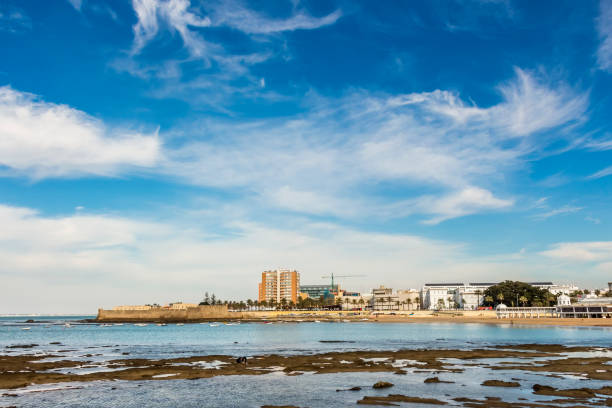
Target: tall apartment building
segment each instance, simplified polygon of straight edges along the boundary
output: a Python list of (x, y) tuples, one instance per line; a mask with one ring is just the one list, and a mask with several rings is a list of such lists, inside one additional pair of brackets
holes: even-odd
[(288, 302), (290, 301), (297, 302), (298, 298), (298, 293), (300, 285), (300, 276), (298, 272), (294, 270), (277, 269), (279, 270), (262, 271), (262, 276), (261, 283), (259, 283), (259, 301), (268, 301), (273, 299), (279, 304), (283, 298)]

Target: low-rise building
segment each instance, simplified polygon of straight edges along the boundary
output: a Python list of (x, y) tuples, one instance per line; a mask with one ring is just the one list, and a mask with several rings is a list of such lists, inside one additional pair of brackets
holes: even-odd
[(333, 297), (333, 293), (338, 293), (339, 287), (336, 283), (332, 286), (325, 284), (321, 284), (319, 285), (300, 285), (299, 292), (306, 294), (309, 298), (317, 300), (321, 298), (321, 296), (326, 299)]
[[(421, 296), (423, 308), (431, 310), (438, 309), (453, 309), (457, 308), (467, 310), (473, 310), (482, 305), (484, 291), (489, 287), (499, 284), (492, 282), (473, 282), (469, 283), (426, 283), (421, 290)], [(530, 285), (543, 289), (549, 290), (561, 286), (555, 285), (551, 282), (529, 282)]]
[(557, 306), (566, 306), (571, 304), (571, 300), (569, 296), (565, 294), (561, 293), (557, 298)]
[(115, 306), (112, 310), (148, 310), (152, 309), (152, 305), (123, 305), (119, 306)]
[(169, 308), (175, 310), (186, 310), (187, 308), (198, 307), (198, 304), (190, 303), (174, 302), (176, 303), (171, 303), (169, 304)]

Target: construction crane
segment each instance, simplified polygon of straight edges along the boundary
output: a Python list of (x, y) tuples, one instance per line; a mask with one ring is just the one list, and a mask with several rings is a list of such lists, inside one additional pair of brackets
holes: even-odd
[(332, 273), (331, 275), (327, 276), (323, 276), (320, 278), (331, 278), (331, 281), (330, 292), (333, 292), (334, 290), (334, 278), (344, 278), (361, 277), (365, 277), (365, 275), (335, 275)]

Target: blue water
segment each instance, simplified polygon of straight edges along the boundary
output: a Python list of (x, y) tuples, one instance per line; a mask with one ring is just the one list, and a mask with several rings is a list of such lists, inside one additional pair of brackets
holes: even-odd
[[(572, 327), (491, 325), (477, 324), (428, 323), (418, 324), (352, 322), (348, 323), (245, 323), (231, 326), (222, 324), (212, 327), (208, 324), (194, 324), (158, 326), (150, 324), (144, 327), (128, 324), (105, 327), (98, 324), (79, 324), (74, 322), (86, 317), (36, 317), (35, 320), (46, 323), (24, 323), (27, 318), (4, 318), (0, 319), (0, 347), (17, 344), (35, 343), (40, 345), (42, 350), (59, 348), (48, 343), (61, 342), (63, 346), (81, 350), (87, 347), (113, 346), (144, 357), (171, 357), (175, 355), (195, 354), (199, 355), (214, 354), (245, 355), (270, 353), (289, 354), (344, 350), (394, 350), (404, 348), (464, 348), (500, 344), (541, 343), (607, 346), (612, 345), (612, 329), (595, 327)], [(351, 343), (321, 343), (320, 340), (332, 340), (351, 341)], [(70, 329), (64, 326), (64, 321), (72, 321)], [(30, 331), (21, 329), (30, 326)]]
[[(52, 353), (62, 358), (101, 361), (122, 358), (166, 358), (218, 354), (240, 356), (274, 353), (281, 354), (294, 354), (349, 350), (395, 350), (405, 348), (473, 348), (503, 344), (542, 343), (612, 347), (612, 328), (569, 327), (434, 323), (417, 324), (352, 322), (348, 323), (245, 323), (237, 325), (194, 324), (138, 327), (132, 324), (105, 326), (78, 322), (91, 316), (19, 317), (0, 317), (0, 353)], [(564, 388), (607, 385), (601, 381), (578, 379), (555, 379), (538, 373), (493, 371), (482, 367), (466, 367), (466, 373), (440, 373), (440, 378), (455, 381), (455, 384), (422, 384), (431, 373), (412, 373), (402, 376), (386, 373), (346, 373), (289, 377), (279, 373), (257, 376), (240, 376), (218, 377), (192, 381), (180, 380), (130, 382), (117, 381), (35, 386), (15, 391), (19, 397), (0, 397), (0, 407), (15, 405), (21, 407), (54, 406), (81, 407), (131, 406), (164, 407), (259, 407), (264, 404), (333, 407), (354, 406), (357, 400), (365, 395), (387, 395), (390, 391), (372, 391), (371, 384), (382, 379), (396, 384), (391, 393), (442, 399), (452, 403), (448, 395), (481, 398), (485, 396), (500, 396), (509, 401), (533, 397), (530, 388), (535, 383), (552, 385)], [(479, 385), (485, 379), (518, 377), (522, 379), (521, 389), (493, 389)], [(356, 386), (364, 386), (364, 391), (336, 393), (336, 389)], [(38, 343), (34, 349), (6, 349), (11, 345)], [(347, 343), (321, 343), (320, 340), (339, 340)], [(29, 318), (43, 323), (24, 323)], [(70, 386), (80, 387), (76, 389), (65, 389)], [(537, 400), (547, 400), (538, 395)]]

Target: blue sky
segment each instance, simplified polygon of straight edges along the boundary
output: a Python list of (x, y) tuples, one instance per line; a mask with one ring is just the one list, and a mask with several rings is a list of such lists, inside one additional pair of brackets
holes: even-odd
[(199, 300), (205, 290), (224, 298), (255, 298), (259, 272), (281, 266), (300, 270), (303, 283), (320, 283), (328, 272), (365, 275), (342, 284), (362, 292), (380, 283), (397, 288), (418, 287), (427, 281), (546, 280), (601, 288), (612, 278), (612, 129), (612, 3), (450, 0), (423, 2), (286, 1), (108, 0), (5, 1), (0, 5), (0, 223), (0, 276), (5, 294), (0, 298), (0, 312), (85, 312), (116, 304)]

